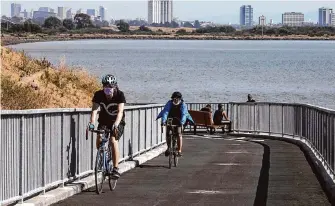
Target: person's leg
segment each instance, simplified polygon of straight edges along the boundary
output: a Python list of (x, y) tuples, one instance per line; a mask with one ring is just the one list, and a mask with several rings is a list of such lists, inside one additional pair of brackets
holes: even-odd
[(96, 149), (98, 150), (102, 140), (101, 139), (101, 134), (97, 134), (96, 143)]
[(123, 135), (124, 127), (123, 125), (119, 125), (117, 130), (111, 134), (110, 142), (112, 146), (112, 154), (113, 168), (112, 175), (115, 177), (119, 178), (120, 176), (118, 165), (119, 159), (119, 149), (118, 142), (122, 135)]
[(176, 133), (177, 131), (178, 137), (177, 141), (178, 149), (178, 155), (181, 156), (182, 146), (182, 131), (181, 127), (178, 127)]
[[(96, 149), (99, 149), (99, 147), (102, 141), (102, 137), (101, 134), (97, 134), (96, 143)], [(98, 125), (97, 129), (100, 130), (103, 126), (99, 124)]]
[(171, 139), (169, 138), (170, 134), (169, 136), (170, 130), (167, 126), (166, 129), (167, 127), (166, 131), (166, 135), (167, 149), (165, 152), (165, 156), (169, 156), (170, 153), (169, 152)]

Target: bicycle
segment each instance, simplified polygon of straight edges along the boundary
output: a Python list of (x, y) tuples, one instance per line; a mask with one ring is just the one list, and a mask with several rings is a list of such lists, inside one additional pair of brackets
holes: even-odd
[[(95, 186), (97, 195), (102, 193), (102, 186), (105, 180), (107, 175), (109, 176), (109, 187), (111, 191), (115, 190), (117, 181), (118, 178), (116, 178), (110, 175), (112, 170), (112, 165), (110, 164), (112, 161), (111, 153), (111, 149), (109, 144), (106, 144), (106, 142), (109, 142), (111, 130), (107, 129), (108, 128), (104, 128), (100, 130), (88, 130), (94, 133), (101, 134), (101, 140), (102, 140), (99, 146), (96, 156), (95, 167), (94, 172), (95, 170)], [(99, 180), (99, 173), (101, 172), (102, 177)]]
[(176, 134), (175, 129), (175, 128), (181, 126), (179, 125), (172, 125), (173, 119), (176, 119), (180, 121), (178, 118), (169, 118), (167, 120), (166, 127), (169, 128), (169, 132), (168, 137), (170, 139), (169, 152), (169, 169), (171, 169), (172, 163), (172, 157), (173, 155), (174, 162), (174, 166), (177, 167), (178, 163), (178, 158), (179, 160), (177, 153), (177, 142), (178, 134)]

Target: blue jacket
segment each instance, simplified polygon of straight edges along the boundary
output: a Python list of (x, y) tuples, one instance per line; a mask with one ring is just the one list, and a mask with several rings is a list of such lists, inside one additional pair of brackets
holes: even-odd
[[(188, 111), (186, 104), (182, 101), (181, 104), (181, 123), (183, 126), (186, 122), (186, 120), (190, 120), (193, 124), (194, 122), (191, 116)], [(172, 104), (172, 100), (169, 100), (164, 107), (164, 108), (158, 115), (156, 119), (162, 118), (162, 123), (165, 123), (167, 119), (169, 113), (173, 103)]]

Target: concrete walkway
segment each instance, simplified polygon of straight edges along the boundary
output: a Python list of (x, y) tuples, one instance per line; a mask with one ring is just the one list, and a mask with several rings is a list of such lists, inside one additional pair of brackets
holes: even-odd
[(286, 205), (313, 205), (330, 205), (327, 198), (303, 153), (298, 147), (292, 144), (280, 141), (230, 137), (220, 138), (209, 138), (189, 135), (184, 137), (183, 157), (180, 159), (178, 167), (167, 168), (168, 160), (163, 154), (124, 174), (119, 180), (115, 191), (110, 191), (107, 182), (104, 186), (104, 193), (97, 195), (93, 188), (60, 202), (54, 205), (138, 205), (142, 206), (147, 205), (153, 206), (162, 205), (225, 205), (229, 206), (256, 205)]

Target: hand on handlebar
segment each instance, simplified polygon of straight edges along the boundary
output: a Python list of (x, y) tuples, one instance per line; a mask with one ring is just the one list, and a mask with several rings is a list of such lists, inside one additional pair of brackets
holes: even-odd
[(94, 124), (90, 123), (88, 124), (88, 128), (90, 131), (94, 130), (95, 127)]

